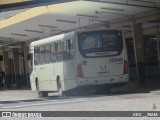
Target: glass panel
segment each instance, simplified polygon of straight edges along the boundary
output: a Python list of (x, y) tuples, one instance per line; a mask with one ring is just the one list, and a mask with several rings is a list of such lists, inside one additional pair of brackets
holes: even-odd
[(52, 62), (56, 62), (56, 55), (57, 47), (57, 43), (55, 42), (56, 43), (52, 43), (51, 46), (51, 60)]
[(113, 30), (102, 30), (98, 31), (94, 31), (84, 32), (78, 33), (79, 48), (82, 55), (88, 57), (97, 57), (106, 56), (117, 55), (121, 52), (123, 48), (123, 44), (122, 33), (121, 31)]
[(39, 51), (39, 47), (38, 46), (34, 48), (34, 64), (37, 65), (40, 63), (40, 59), (38, 58), (40, 57), (39, 54), (40, 56)]
[(45, 63), (49, 63), (50, 61), (51, 56), (50, 53), (51, 53), (50, 48), (51, 50), (50, 44), (46, 44), (48, 45), (45, 45)]
[(63, 46), (62, 41), (58, 41), (57, 43), (58, 45), (57, 53), (56, 54), (56, 58), (57, 62), (63, 61)]
[(40, 64), (44, 64), (44, 45), (43, 45), (41, 46), (40, 47)]

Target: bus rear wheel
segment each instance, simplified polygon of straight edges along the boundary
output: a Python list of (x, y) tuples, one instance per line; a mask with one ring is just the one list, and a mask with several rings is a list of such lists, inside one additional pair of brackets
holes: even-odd
[(38, 97), (41, 97), (39, 98), (44, 97), (48, 97), (48, 92), (40, 91), (39, 82), (37, 80), (36, 85), (36, 87), (38, 95)]

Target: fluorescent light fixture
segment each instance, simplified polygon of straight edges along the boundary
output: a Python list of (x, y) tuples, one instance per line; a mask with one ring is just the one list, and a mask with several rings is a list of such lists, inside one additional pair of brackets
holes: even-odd
[(112, 12), (100, 11), (95, 11), (96, 14), (100, 14), (105, 13), (112, 14), (121, 15), (129, 17), (129, 15), (125, 14), (118, 13)]
[(37, 25), (40, 27), (53, 28), (58, 28), (56, 26), (44, 25)]
[(28, 37), (26, 36), (28, 35), (24, 34), (12, 33), (10, 34), (13, 35), (17, 36)]
[(100, 8), (103, 9), (107, 10), (120, 11), (125, 11), (125, 9), (115, 8), (103, 7)]
[(25, 29), (27, 30), (24, 31), (31, 32), (38, 33), (42, 33), (42, 31), (32, 30)]
[(94, 18), (98, 18), (98, 16), (89, 15), (85, 14), (77, 14), (77, 16), (86, 17)]
[(76, 21), (64, 20), (58, 19), (55, 21), (61, 22), (72, 23), (76, 24)]
[(91, 21), (105, 22), (108, 23), (108, 21), (101, 20), (97, 19), (91, 19)]
[(62, 33), (63, 30), (52, 29), (52, 31), (61, 31)]
[(51, 29), (51, 34), (56, 34), (53, 32), (63, 32), (65, 31), (55, 29)]

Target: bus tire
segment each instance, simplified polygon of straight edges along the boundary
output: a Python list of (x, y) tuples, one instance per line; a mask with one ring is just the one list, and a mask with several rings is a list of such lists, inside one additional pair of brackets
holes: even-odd
[(38, 79), (36, 82), (36, 88), (38, 95), (38, 97), (42, 98), (43, 97), (48, 97), (48, 92), (40, 91)]
[(61, 80), (57, 80), (57, 87), (59, 95), (60, 99), (61, 98), (65, 97), (64, 90), (63, 92), (62, 87), (60, 81)]

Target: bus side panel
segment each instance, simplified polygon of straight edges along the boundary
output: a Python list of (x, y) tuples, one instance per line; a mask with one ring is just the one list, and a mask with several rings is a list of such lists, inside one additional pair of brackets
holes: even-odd
[(73, 88), (77, 87), (76, 77), (75, 74), (76, 74), (75, 71), (74, 60), (67, 60), (69, 61), (65, 61), (64, 64), (64, 85), (65, 83), (64, 88), (66, 90), (73, 89)]
[(43, 80), (41, 82), (41, 90), (44, 91), (57, 91), (57, 87), (56, 78), (54, 71), (55, 69), (55, 65), (50, 63), (49, 64), (45, 64), (44, 70), (42, 71), (44, 71), (42, 75), (41, 73), (41, 78), (43, 74)]

